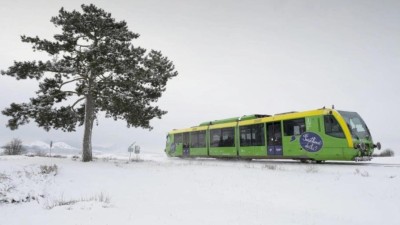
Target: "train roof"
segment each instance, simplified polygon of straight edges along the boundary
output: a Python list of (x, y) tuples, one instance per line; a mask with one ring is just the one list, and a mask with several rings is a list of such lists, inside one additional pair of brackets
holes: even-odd
[(204, 122), (199, 125), (200, 126), (204, 126), (218, 124), (222, 124), (226, 123), (233, 122), (241, 121), (254, 119), (266, 117), (270, 117), (272, 115), (254, 114), (252, 115), (246, 115), (239, 117), (235, 117), (226, 119), (210, 121)]
[(169, 133), (179, 133), (184, 132), (199, 131), (216, 128), (233, 127), (238, 123), (243, 126), (243, 125), (247, 125), (261, 123), (269, 122), (277, 120), (285, 120), (306, 117), (321, 115), (325, 115), (334, 112), (332, 111), (338, 112), (334, 109), (326, 108), (324, 108), (313, 110), (298, 112), (292, 111), (294, 112), (288, 112), (271, 115), (257, 114), (241, 116), (242, 117), (236, 117), (225, 119), (209, 121), (204, 122), (196, 126), (190, 128), (180, 129), (175, 129)]

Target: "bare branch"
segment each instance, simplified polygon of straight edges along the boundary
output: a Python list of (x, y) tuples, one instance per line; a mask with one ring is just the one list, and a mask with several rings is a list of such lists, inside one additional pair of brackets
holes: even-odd
[(84, 80), (84, 78), (78, 78), (76, 79), (75, 79), (65, 82), (60, 85), (60, 90), (61, 88), (61, 87), (69, 83), (71, 83), (75, 81), (82, 80)]
[(86, 45), (77, 44), (75, 45), (81, 48), (82, 47), (88, 48), (92, 46), (90, 45)]
[(77, 94), (79, 93), (72, 91), (63, 91), (64, 93)]
[(79, 99), (73, 104), (72, 104), (71, 108), (73, 109), (77, 103), (78, 103), (85, 99), (87, 97), (83, 97)]

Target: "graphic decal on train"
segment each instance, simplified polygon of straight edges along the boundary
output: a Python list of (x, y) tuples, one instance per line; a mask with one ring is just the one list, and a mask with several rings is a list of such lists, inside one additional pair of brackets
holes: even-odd
[(323, 146), (323, 141), (321, 137), (317, 134), (312, 132), (306, 132), (302, 134), (300, 138), (300, 144), (304, 150), (311, 152), (316, 152), (320, 150)]

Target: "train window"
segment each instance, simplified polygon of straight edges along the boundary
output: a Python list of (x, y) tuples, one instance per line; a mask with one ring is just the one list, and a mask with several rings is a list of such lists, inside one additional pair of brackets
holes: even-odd
[(221, 129), (213, 129), (215, 130), (210, 130), (210, 134), (211, 146), (214, 147), (219, 147), (220, 145), (221, 139), (222, 141), (221, 133)]
[(190, 134), (191, 138), (190, 136), (191, 141), (191, 145), (189, 145), (193, 148), (197, 148), (198, 146), (198, 141), (199, 143), (198, 136), (199, 138), (198, 133), (199, 132), (191, 132)]
[(240, 127), (240, 145), (243, 146), (261, 146), (265, 145), (264, 132), (264, 125), (262, 124), (255, 124), (257, 125), (244, 126)]
[(178, 134), (174, 134), (174, 142), (175, 144), (180, 143), (182, 143), (182, 133)]
[(198, 147), (204, 147), (202, 148), (206, 147), (206, 131), (200, 131), (198, 132), (199, 138)]
[(240, 145), (243, 146), (251, 146), (252, 133), (251, 132), (251, 126), (242, 126), (244, 127), (240, 127)]
[(235, 146), (234, 139), (234, 128), (226, 128), (222, 129), (222, 146), (220, 147), (231, 147)]
[(340, 125), (336, 119), (333, 115), (325, 115), (324, 117), (325, 133), (328, 135), (339, 138), (344, 138), (345, 136), (343, 131)]
[(283, 121), (284, 129), (284, 135), (286, 136), (301, 135), (302, 133), (306, 131), (305, 120), (304, 118), (299, 118), (301, 119), (296, 119)]
[(206, 147), (206, 143), (205, 137), (206, 131), (198, 131), (194, 132), (191, 132), (191, 147), (194, 148)]
[(235, 146), (234, 137), (234, 128), (226, 128), (222, 129), (218, 129), (210, 130), (210, 134), (211, 146), (214, 147), (231, 147)]
[(184, 148), (188, 148), (189, 146), (189, 142), (190, 138), (189, 133), (183, 133), (183, 146)]

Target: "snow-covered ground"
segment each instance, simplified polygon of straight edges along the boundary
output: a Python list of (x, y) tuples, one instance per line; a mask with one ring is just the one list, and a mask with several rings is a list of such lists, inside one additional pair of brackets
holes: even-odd
[[(93, 162), (85, 163), (69, 158), (56, 158), (13, 156), (0, 156), (0, 225), (65, 224), (101, 225), (106, 224), (169, 224), (173, 225), (182, 224), (275, 224), (364, 224), (400, 224), (400, 158), (376, 158), (370, 163), (345, 163), (303, 164), (293, 161), (258, 160), (249, 162), (208, 159), (177, 159), (155, 154), (140, 155), (141, 160), (128, 163), (126, 156), (103, 156)], [(46, 173), (44, 166), (57, 165), (57, 171)]]

